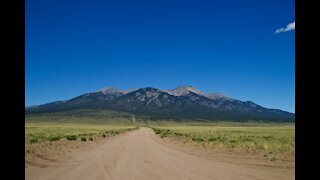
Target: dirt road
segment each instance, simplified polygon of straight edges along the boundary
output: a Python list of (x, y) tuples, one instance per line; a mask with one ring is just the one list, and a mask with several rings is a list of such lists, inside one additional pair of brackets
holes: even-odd
[(192, 179), (199, 180), (206, 179), (210, 180), (245, 179), (294, 179), (294, 174), (283, 173), (280, 171), (271, 171), (266, 169), (245, 167), (229, 163), (217, 161), (207, 158), (200, 157), (185, 153), (160, 143), (162, 139), (156, 135), (150, 128), (141, 128), (138, 130), (124, 133), (110, 139), (106, 139), (104, 143), (98, 145), (88, 150), (76, 152), (63, 159), (56, 160), (52, 166), (41, 168), (28, 168), (25, 175), (27, 180), (96, 180), (125, 180), (129, 179), (140, 180), (150, 180), (154, 179), (173, 180), (183, 180)]

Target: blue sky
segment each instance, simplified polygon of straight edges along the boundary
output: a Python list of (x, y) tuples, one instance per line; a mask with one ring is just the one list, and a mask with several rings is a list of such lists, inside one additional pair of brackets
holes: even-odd
[[(295, 45), (294, 30), (286, 29), (287, 25), (295, 21), (294, 0), (275, 1), (269, 0), (251, 1), (253, 0), (190, 1), (186, 0), (180, 1), (171, 0), (139, 1), (73, 0), (53, 0), (49, 1), (35, 0), (26, 0), (26, 26), (25, 30), (26, 38), (25, 50), (26, 72), (26, 106), (42, 104), (58, 100), (66, 100), (87, 92), (92, 92), (107, 86), (113, 86), (121, 89), (145, 87), (150, 86), (162, 89), (170, 89), (180, 85), (191, 85), (207, 93), (216, 92), (244, 101), (251, 100), (262, 106), (294, 112), (295, 104)], [(284, 32), (275, 33), (277, 29)]]

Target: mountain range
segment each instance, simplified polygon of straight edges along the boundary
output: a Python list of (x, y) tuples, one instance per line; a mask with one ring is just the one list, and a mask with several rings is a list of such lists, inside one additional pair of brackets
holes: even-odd
[(65, 101), (57, 101), (41, 105), (28, 107), (25, 110), (26, 114), (34, 114), (56, 112), (67, 111), (81, 109), (112, 110), (130, 113), (137, 116), (141, 116), (159, 119), (177, 119), (200, 120), (219, 120), (242, 121), (276, 121), (287, 122), (294, 121), (295, 117), (293, 113), (288, 112), (277, 109), (272, 109), (266, 108), (249, 101), (242, 101), (222, 95), (218, 93), (205, 93), (191, 86), (178, 86), (176, 89), (162, 90), (156, 88), (150, 87), (135, 89), (131, 89), (122, 91), (112, 87), (103, 88), (95, 92), (87, 93)]

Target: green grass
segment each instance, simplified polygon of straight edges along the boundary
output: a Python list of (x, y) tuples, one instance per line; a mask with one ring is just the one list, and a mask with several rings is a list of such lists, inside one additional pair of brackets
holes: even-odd
[(36, 115), (26, 115), (25, 132), (25, 143), (40, 143), (46, 141), (52, 141), (67, 140), (68, 136), (70, 141), (74, 135), (79, 142), (83, 136), (87, 141), (91, 137), (93, 138), (113, 136), (126, 131), (134, 129), (138, 126), (152, 127), (156, 134), (163, 138), (170, 136), (174, 136), (180, 138), (185, 142), (191, 142), (214, 148), (226, 148), (230, 150), (243, 150), (251, 152), (263, 152), (268, 155), (275, 153), (286, 153), (295, 154), (295, 129), (293, 123), (272, 123), (250, 122), (225, 122), (219, 121), (213, 122), (196, 120), (192, 121), (182, 120), (178, 122), (167, 120), (149, 120), (136, 118), (136, 123), (131, 123), (131, 115), (126, 113), (121, 114), (111, 111), (101, 111), (80, 110), (68, 112), (54, 113)]
[(59, 122), (64, 123), (68, 122), (69, 123), (81, 123), (79, 124), (88, 123), (92, 124), (95, 123), (102, 123), (104, 122), (109, 123), (113, 123), (120, 124), (118, 123), (127, 124), (132, 122), (131, 114), (127, 113), (109, 110), (96, 110), (80, 109), (78, 110), (67, 111), (59, 112), (48, 113), (34, 114), (26, 114), (25, 117), (25, 122), (29, 123), (34, 122), (44, 122), (44, 123), (48, 122), (59, 123)]
[(295, 128), (293, 124), (276, 124), (278, 125), (270, 124), (262, 124), (262, 126), (258, 124), (247, 126), (246, 127), (245, 123), (240, 125), (232, 126), (232, 124), (223, 124), (207, 126), (196, 125), (182, 126), (171, 125), (159, 126), (151, 126), (157, 135), (158, 134), (162, 138), (170, 136), (175, 136), (191, 142), (202, 144), (202, 145), (214, 148), (225, 148), (231, 150), (238, 150), (250, 152), (262, 152), (271, 154), (274, 153), (288, 153), (294, 155), (295, 151)]
[(81, 139), (82, 136), (87, 139), (92, 138), (92, 141), (98, 137), (107, 136), (114, 136), (123, 132), (132, 130), (138, 128), (134, 126), (116, 125), (99, 124), (101, 125), (93, 124), (88, 124), (56, 123), (25, 123), (25, 143), (40, 143), (46, 141), (56, 141), (65, 139), (71, 141)]

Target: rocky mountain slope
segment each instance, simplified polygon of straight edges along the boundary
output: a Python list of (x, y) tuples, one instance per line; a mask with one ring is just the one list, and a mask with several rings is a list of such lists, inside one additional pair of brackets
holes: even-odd
[(37, 106), (27, 107), (26, 110), (26, 114), (43, 113), (80, 109), (107, 109), (126, 112), (136, 115), (141, 115), (154, 118), (185, 119), (197, 120), (201, 119), (206, 120), (224, 120), (245, 121), (250, 120), (257, 121), (261, 120), (270, 121), (294, 121), (294, 114), (276, 109), (269, 109), (258, 105), (250, 101), (245, 101), (245, 102), (216, 93), (207, 94), (191, 86), (180, 86), (175, 89), (165, 90), (149, 87), (137, 89), (133, 89), (122, 91), (112, 87), (102, 89), (96, 92), (84, 94), (66, 101), (59, 101)]

